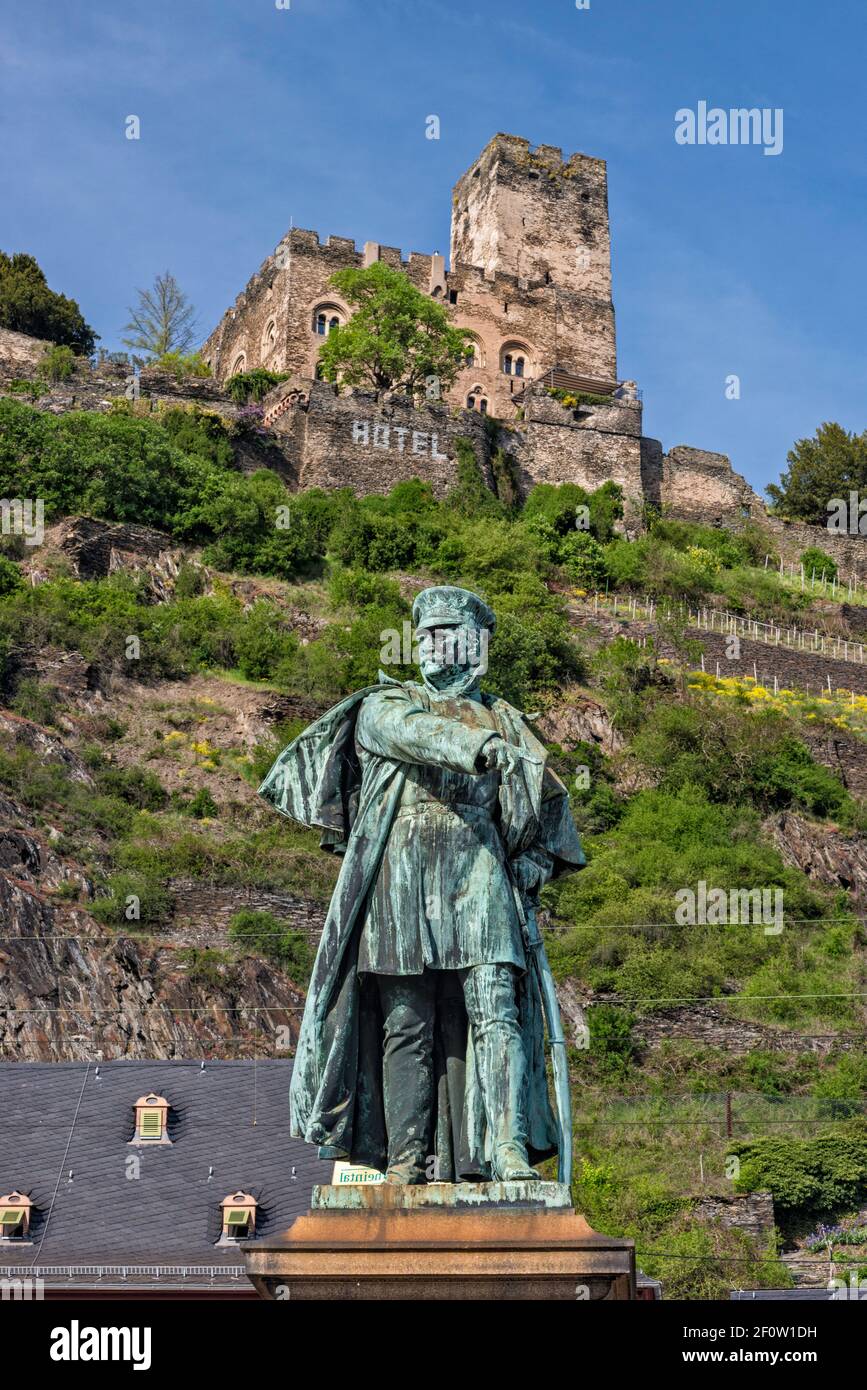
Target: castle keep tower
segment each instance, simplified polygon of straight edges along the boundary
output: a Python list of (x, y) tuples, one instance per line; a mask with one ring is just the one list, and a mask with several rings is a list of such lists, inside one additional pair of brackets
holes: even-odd
[[(616, 347), (612, 300), (606, 162), (576, 153), (564, 161), (560, 148), (542, 145), (533, 149), (524, 138), (498, 133), (454, 187), (452, 212), (450, 289), (460, 280), (466, 290), (476, 280), (472, 317), (480, 320), (480, 336), (500, 338), (499, 360), (492, 364), (500, 376), (509, 375), (524, 348), (523, 375), (533, 377), (556, 366), (580, 376), (616, 382)], [(458, 322), (470, 329), (468, 296), (457, 294)], [(496, 401), (502, 406), (502, 383), (492, 382)], [(520, 345), (518, 351), (507, 351), (510, 336)]]
[(532, 150), (527, 139), (498, 133), (454, 187), (451, 232), (451, 262), (481, 267), (492, 278), (498, 271), (537, 284), (551, 283), (611, 306), (610, 242), (605, 161), (574, 153), (564, 162), (560, 148), (542, 145)]

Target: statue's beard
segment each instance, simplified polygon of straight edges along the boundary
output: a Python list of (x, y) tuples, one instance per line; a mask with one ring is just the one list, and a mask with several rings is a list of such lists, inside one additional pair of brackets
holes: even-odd
[(419, 665), (424, 683), (430, 690), (443, 694), (458, 695), (470, 692), (477, 686), (483, 671), (482, 659), (483, 649), (477, 632), (464, 629), (440, 629), (433, 633), (428, 633), (419, 650)]
[(477, 685), (479, 678), (479, 668), (471, 664), (453, 665), (440, 665), (435, 662), (422, 662), (420, 669), (424, 684), (440, 694), (461, 694), (469, 692)]

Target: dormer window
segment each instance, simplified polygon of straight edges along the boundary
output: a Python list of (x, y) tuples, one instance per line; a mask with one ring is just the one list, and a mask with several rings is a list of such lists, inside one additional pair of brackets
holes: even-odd
[(0, 1197), (0, 1239), (5, 1240), (25, 1239), (29, 1232), (31, 1205), (30, 1199), (21, 1192), (15, 1191)]
[(228, 1196), (221, 1202), (222, 1222), (222, 1233), (219, 1243), (248, 1239), (254, 1234), (256, 1221), (257, 1201), (253, 1196), (241, 1190)]
[(150, 1093), (139, 1098), (135, 1103), (135, 1133), (131, 1143), (142, 1145), (147, 1144), (170, 1144), (167, 1132), (168, 1103), (165, 1098), (155, 1093)]

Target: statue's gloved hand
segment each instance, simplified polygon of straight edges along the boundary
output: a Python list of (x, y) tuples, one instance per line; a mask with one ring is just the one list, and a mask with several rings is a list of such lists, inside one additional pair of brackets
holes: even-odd
[(519, 890), (527, 897), (535, 897), (551, 877), (553, 868), (553, 858), (541, 850), (535, 850), (518, 856), (512, 863), (512, 872)]
[(514, 745), (499, 737), (494, 737), (485, 744), (481, 751), (481, 757), (486, 768), (491, 771), (497, 770), (505, 777), (511, 776), (520, 766), (523, 761), (539, 765), (539, 760), (531, 755), (523, 752)]

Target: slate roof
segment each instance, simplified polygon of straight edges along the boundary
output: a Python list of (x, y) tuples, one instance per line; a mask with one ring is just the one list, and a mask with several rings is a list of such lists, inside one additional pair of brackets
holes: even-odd
[[(224, 1271), (215, 1277), (238, 1277), (244, 1254), (236, 1248), (216, 1245), (221, 1233), (220, 1201), (241, 1188), (259, 1201), (255, 1237), (273, 1236), (309, 1208), (313, 1184), (330, 1181), (332, 1163), (318, 1160), (316, 1148), (290, 1137), (288, 1095), (292, 1064), (288, 1059), (163, 1061), (0, 1063), (0, 1196), (16, 1189), (30, 1196), (35, 1208), (31, 1224), (32, 1244), (0, 1243), (0, 1275), (29, 1264), (56, 1272), (56, 1266), (195, 1266)], [(134, 1101), (153, 1091), (168, 1099), (170, 1145), (131, 1146), (134, 1129)], [(129, 1177), (131, 1156), (140, 1159), (140, 1177)], [(143, 1271), (125, 1277), (154, 1278)], [(191, 1275), (204, 1283), (215, 1276)]]

